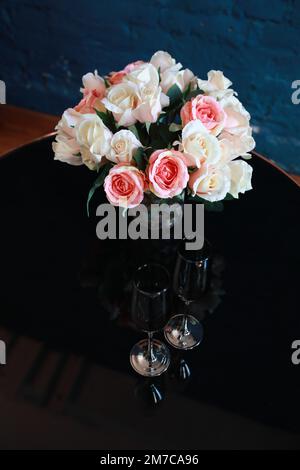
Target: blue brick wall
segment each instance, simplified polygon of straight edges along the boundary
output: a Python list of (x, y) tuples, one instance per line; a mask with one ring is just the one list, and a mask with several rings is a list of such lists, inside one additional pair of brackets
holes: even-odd
[(204, 79), (209, 69), (221, 69), (233, 81), (240, 98), (251, 114), (256, 130), (257, 150), (267, 155), (288, 170), (300, 173), (300, 105), (293, 105), (291, 101), (291, 83), (300, 77), (299, 43), (300, 23), (300, 0), (75, 0), (2, 0), (0, 4), (0, 79), (7, 81), (7, 102), (50, 113), (61, 113), (64, 108), (78, 102), (80, 81), (82, 74), (97, 69), (102, 74), (137, 59), (148, 59), (156, 49), (166, 50)]

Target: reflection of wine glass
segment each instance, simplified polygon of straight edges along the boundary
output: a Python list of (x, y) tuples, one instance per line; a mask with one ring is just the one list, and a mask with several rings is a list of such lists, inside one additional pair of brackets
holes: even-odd
[(130, 362), (135, 371), (141, 375), (151, 377), (160, 375), (167, 370), (170, 362), (170, 354), (168, 348), (161, 342), (157, 340), (153, 340), (153, 333), (163, 328), (167, 322), (170, 311), (170, 284), (169, 275), (166, 269), (160, 265), (156, 264), (145, 264), (139, 268), (136, 272), (133, 283), (132, 308), (132, 314), (133, 320), (139, 329), (148, 333), (148, 339), (138, 342), (132, 349), (130, 355)]
[(159, 381), (160, 377), (156, 378), (140, 378), (139, 381), (135, 387), (134, 392), (135, 397), (141, 401), (146, 407), (151, 407), (159, 405), (164, 399), (164, 394), (162, 385)]
[(203, 338), (203, 329), (202, 325), (198, 320), (188, 313), (190, 304), (200, 299), (206, 290), (209, 283), (210, 265), (210, 246), (207, 240), (201, 250), (185, 250), (185, 240), (179, 246), (173, 280), (173, 286), (174, 292), (184, 304), (184, 314), (176, 315), (169, 321), (164, 330), (165, 336), (168, 342), (173, 346), (179, 349), (191, 349), (199, 345)]

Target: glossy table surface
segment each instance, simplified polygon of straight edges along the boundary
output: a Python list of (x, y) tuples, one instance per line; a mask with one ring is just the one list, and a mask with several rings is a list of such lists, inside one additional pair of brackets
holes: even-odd
[[(205, 214), (205, 233), (214, 249), (214, 284), (210, 293), (196, 309), (205, 329), (205, 340), (197, 349), (182, 354), (172, 351), (172, 366), (167, 373), (153, 381), (138, 377), (130, 367), (128, 355), (132, 345), (145, 335), (135, 330), (130, 320), (126, 284), (130, 272), (148, 257), (156, 257), (172, 271), (174, 243), (159, 245), (155, 254), (152, 245), (139, 241), (113, 240), (102, 242), (95, 237), (96, 217), (86, 217), (86, 197), (95, 176), (85, 168), (72, 167), (53, 160), (50, 137), (18, 150), (0, 160), (1, 243), (0, 248), (0, 338), (7, 342), (7, 364), (0, 369), (0, 448), (179, 449), (300, 448), (300, 367), (291, 363), (292, 342), (300, 338), (299, 297), (299, 187), (278, 169), (256, 156), (249, 162), (254, 166), (253, 189), (236, 201), (227, 201), (223, 212)], [(179, 377), (179, 362), (185, 360), (192, 374), (187, 381)], [(154, 384), (164, 398), (159, 405), (154, 405), (151, 393)], [(92, 214), (102, 196), (99, 192), (92, 206)]]

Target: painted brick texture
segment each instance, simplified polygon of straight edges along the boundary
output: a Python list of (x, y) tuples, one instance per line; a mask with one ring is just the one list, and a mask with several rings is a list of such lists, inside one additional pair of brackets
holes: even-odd
[(0, 4), (0, 79), (7, 83), (7, 102), (45, 112), (60, 114), (64, 108), (74, 105), (78, 101), (81, 75), (96, 68), (103, 74), (111, 70), (121, 68), (127, 63), (137, 59), (147, 60), (158, 49), (166, 50), (203, 79), (209, 69), (221, 69), (232, 80), (241, 100), (252, 115), (252, 121), (256, 131), (257, 149), (282, 165), (287, 170), (300, 173), (300, 105), (294, 105), (291, 100), (292, 82), (300, 78), (299, 41), (300, 34), (300, 0), (291, 0), (102, 0), (2, 0)]

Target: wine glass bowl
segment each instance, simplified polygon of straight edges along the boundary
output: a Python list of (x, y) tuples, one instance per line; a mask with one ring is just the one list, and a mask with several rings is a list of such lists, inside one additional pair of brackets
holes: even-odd
[(210, 279), (210, 266), (211, 262), (210, 249), (210, 244), (206, 242), (201, 250), (185, 250), (185, 242), (181, 243), (177, 252), (177, 258), (174, 272), (173, 283), (173, 291), (181, 300), (190, 302), (199, 300), (199, 299), (206, 291), (209, 285)]
[(190, 304), (200, 299), (206, 291), (209, 285), (210, 279), (211, 249), (210, 243), (206, 241), (200, 250), (185, 250), (185, 240), (179, 245), (173, 279), (173, 289), (174, 293), (182, 302), (184, 310), (183, 314), (176, 315), (170, 319), (164, 330), (165, 337), (169, 344), (178, 349), (192, 349), (200, 344), (204, 335), (202, 324), (193, 316), (188, 313)]
[(167, 370), (170, 362), (170, 354), (168, 348), (160, 341), (153, 338), (153, 333), (158, 331), (164, 327), (169, 317), (170, 311), (170, 281), (168, 271), (161, 265), (152, 263), (141, 266), (136, 272), (133, 282), (132, 307), (132, 318), (137, 328), (148, 334), (148, 339), (142, 340), (133, 346), (130, 355), (130, 361), (134, 370), (141, 375), (148, 377), (152, 377), (160, 375)]
[(153, 264), (145, 264), (137, 269), (133, 282), (133, 286), (132, 305), (131, 309), (132, 319), (138, 329), (147, 333), (161, 330), (167, 322), (168, 318), (170, 302), (170, 280), (169, 275), (166, 269), (160, 265), (152, 263)]

